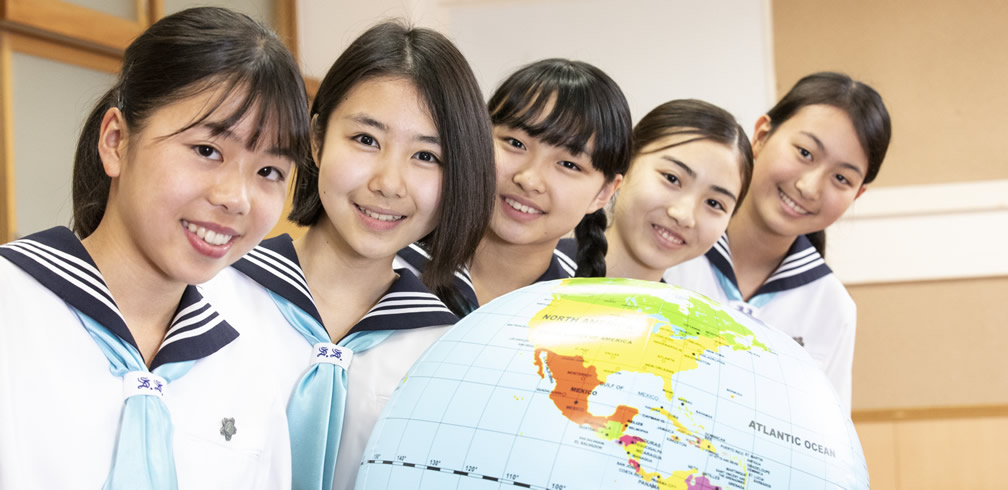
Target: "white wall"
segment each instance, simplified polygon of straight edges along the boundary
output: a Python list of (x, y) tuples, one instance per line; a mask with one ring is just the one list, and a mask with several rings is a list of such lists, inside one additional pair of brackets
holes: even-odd
[(362, 31), (383, 18), (402, 16), (417, 25), (438, 29), (455, 42), (471, 64), (487, 98), (501, 80), (522, 64), (548, 57), (565, 57), (589, 61), (604, 70), (624, 89), (635, 121), (656, 105), (675, 98), (700, 98), (727, 108), (748, 128), (774, 100), (774, 81), (768, 3), (763, 0), (720, 0), (712, 3), (683, 0), (466, 0), (377, 0), (366, 2), (306, 0), (299, 2), (299, 43), (305, 74), (320, 79), (341, 51)]

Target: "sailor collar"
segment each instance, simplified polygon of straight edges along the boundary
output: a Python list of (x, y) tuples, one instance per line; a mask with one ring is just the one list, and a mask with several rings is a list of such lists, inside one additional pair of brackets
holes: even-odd
[[(831, 269), (826, 265), (825, 261), (805, 235), (800, 235), (795, 239), (780, 265), (757, 290), (752, 297), (794, 289), (824, 277), (832, 273)], [(733, 266), (727, 234), (724, 234), (705, 255), (717, 271), (733, 285), (736, 291), (740, 290)]]
[[(396, 269), (398, 277), (374, 306), (345, 335), (360, 331), (401, 330), (453, 324), (459, 319), (435, 295), (431, 293), (417, 276), (407, 269)], [(309, 288), (290, 236), (285, 234), (265, 240), (232, 266), (263, 287), (295, 305), (322, 325), (322, 319)]]
[[(63, 227), (55, 227), (0, 246), (0, 255), (19, 267), (76, 310), (96, 321), (139, 352), (137, 345), (101, 273), (83, 245), (70, 229)], [(194, 360), (209, 356), (240, 336), (205, 299), (195, 286), (187, 285), (165, 336), (150, 366), (151, 370), (163, 364)]]
[[(576, 263), (566, 254), (559, 250), (554, 250), (549, 265), (542, 275), (533, 282), (536, 283), (559, 279), (565, 279), (573, 277), (576, 271)], [(455, 273), (454, 285), (461, 295), (467, 306), (467, 314), (480, 306), (477, 297), (468, 268), (463, 268)], [(429, 254), (416, 242), (397, 252), (399, 257), (422, 274), (426, 265), (431, 259)]]

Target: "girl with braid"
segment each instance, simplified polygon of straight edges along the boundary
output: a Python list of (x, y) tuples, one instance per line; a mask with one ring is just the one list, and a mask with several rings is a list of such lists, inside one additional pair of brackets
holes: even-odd
[(720, 107), (693, 98), (665, 102), (645, 115), (633, 129), (634, 156), (613, 207), (612, 226), (605, 231), (609, 249), (605, 259), (607, 276), (659, 281), (667, 268), (699, 256), (710, 249), (727, 228), (730, 219), (746, 194), (753, 169), (752, 149), (745, 132), (732, 115)]
[[(536, 282), (579, 276), (605, 276), (605, 206), (621, 182), (630, 160), (631, 117), (625, 97), (614, 81), (599, 69), (587, 63), (562, 59), (546, 59), (523, 67), (506, 79), (493, 95), (488, 103), (493, 129), (497, 175), (494, 216), (468, 268), (456, 273), (456, 282), (464, 300), (464, 314), (501, 295)], [(429, 251), (416, 243), (398, 253), (401, 260), (422, 273)], [(573, 231), (579, 244), (577, 264), (566, 254), (555, 250), (560, 239)]]

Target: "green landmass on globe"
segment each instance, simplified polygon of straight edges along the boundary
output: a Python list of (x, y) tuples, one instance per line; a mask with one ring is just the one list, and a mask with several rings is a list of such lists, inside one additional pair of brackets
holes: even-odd
[(696, 490), (730, 488), (868, 488), (867, 468), (853, 427), (829, 384), (805, 352), (788, 337), (747, 316), (694, 293), (661, 283), (598, 278), (545, 282), (505, 295), (466, 317), (423, 355), (389, 402), (369, 441), (356, 489), (514, 488), (568, 489), (639, 488)]

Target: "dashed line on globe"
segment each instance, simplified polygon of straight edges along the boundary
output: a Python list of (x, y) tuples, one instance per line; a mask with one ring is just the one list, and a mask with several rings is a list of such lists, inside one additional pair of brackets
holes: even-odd
[(379, 460), (366, 460), (365, 464), (380, 464), (409, 467), (414, 468), (447, 473), (451, 473), (462, 476), (492, 481), (517, 487), (544, 490), (548, 490), (547, 487), (539, 486), (507, 479), (465, 471), (413, 463), (399, 461)]

